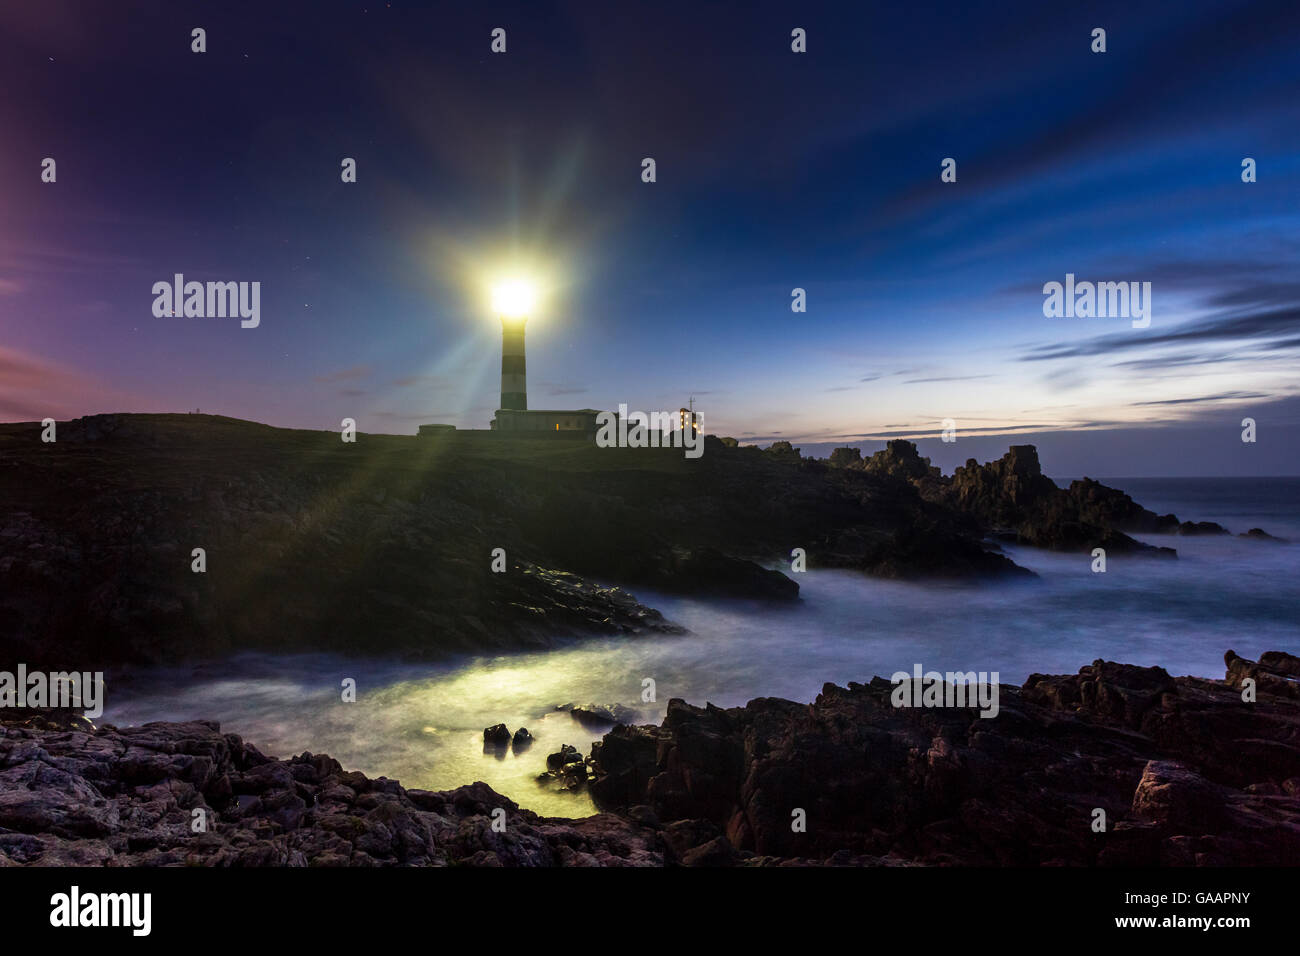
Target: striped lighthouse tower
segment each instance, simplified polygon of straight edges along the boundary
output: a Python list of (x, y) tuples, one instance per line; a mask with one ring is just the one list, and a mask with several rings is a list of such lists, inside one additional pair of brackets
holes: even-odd
[(526, 321), (522, 318), (503, 318), (503, 342), (501, 376), (500, 408), (506, 410), (527, 410), (526, 367), (524, 330)]

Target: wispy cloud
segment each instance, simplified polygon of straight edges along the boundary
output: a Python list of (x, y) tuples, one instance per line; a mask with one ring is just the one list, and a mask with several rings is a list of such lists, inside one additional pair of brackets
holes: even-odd
[(1145, 401), (1133, 403), (1142, 406), (1166, 406), (1196, 404), (1210, 404), (1235, 400), (1254, 399), (1266, 399), (1274, 397), (1265, 393), (1241, 391), (1230, 391), (1213, 395), (1197, 397)]
[(1020, 361), (1034, 361), (1095, 356), (1138, 349), (1149, 349), (1156, 345), (1209, 343), (1257, 338), (1264, 339), (1300, 331), (1300, 307), (1294, 306), (1288, 308), (1238, 314), (1220, 315), (1187, 323), (1162, 334), (1138, 335), (1127, 333), (1107, 335), (1076, 344), (1039, 346), (1020, 356)]
[(936, 383), (988, 379), (994, 376), (986, 375), (950, 376), (943, 376), (920, 378), (906, 380), (901, 384)]

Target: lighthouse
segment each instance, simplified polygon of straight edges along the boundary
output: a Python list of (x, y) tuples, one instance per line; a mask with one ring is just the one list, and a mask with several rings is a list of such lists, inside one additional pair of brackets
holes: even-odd
[(525, 318), (521, 316), (516, 318), (502, 316), (503, 336), (500, 396), (500, 409), (524, 411), (528, 409), (527, 400), (525, 342)]
[[(528, 319), (535, 311), (538, 295), (535, 285), (525, 278), (514, 278), (495, 284), (491, 290), (492, 313), (502, 324), (502, 347), (500, 405), (490, 423), (490, 431), (503, 437), (520, 438), (546, 438), (593, 439), (597, 431), (599, 411), (592, 409), (528, 409), (524, 328)], [(456, 427), (448, 424), (429, 424), (418, 427), (419, 435), (446, 437), (457, 432)]]
[(500, 405), (490, 425), (492, 431), (523, 437), (575, 437), (594, 436), (598, 411), (590, 409), (553, 410), (530, 410), (527, 401), (525, 342), (525, 324), (536, 307), (537, 293), (532, 283), (523, 279), (513, 279), (499, 284), (492, 289), (493, 310), (502, 322), (502, 347)]
[(512, 279), (500, 283), (492, 289), (492, 304), (502, 323), (503, 337), (500, 398), (500, 409), (508, 411), (527, 411), (525, 341), (525, 324), (535, 305), (536, 291), (532, 283), (523, 279)]

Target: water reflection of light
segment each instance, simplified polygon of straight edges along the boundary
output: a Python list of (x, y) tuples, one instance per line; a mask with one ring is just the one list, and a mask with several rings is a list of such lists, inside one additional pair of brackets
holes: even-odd
[[(428, 665), (347, 661), (321, 656), (285, 658), (248, 657), (233, 662), (213, 681), (187, 679), (109, 691), (104, 720), (121, 725), (150, 720), (212, 718), (268, 753), (283, 757), (306, 750), (331, 754), (347, 768), (398, 779), (408, 787), (443, 789), (481, 780), (517, 802), (544, 815), (580, 816), (593, 810), (588, 797), (544, 790), (535, 782), (547, 755), (567, 743), (585, 751), (600, 736), (554, 708), (566, 702), (620, 704), (640, 709), (644, 720), (658, 723), (670, 697), (734, 707), (761, 695), (811, 701), (825, 682), (863, 681), (920, 664), (939, 671), (999, 671), (1004, 682), (1019, 683), (1031, 672), (1070, 673), (1097, 658), (1163, 666), (1171, 672), (1223, 676), (1222, 653), (1230, 646), (1247, 657), (1275, 648), (1296, 650), (1300, 582), (1294, 573), (1300, 547), (1224, 539), (1177, 538), (1180, 560), (1115, 561), (1106, 575), (1089, 574), (1087, 557), (1013, 549), (1013, 557), (1040, 572), (1040, 580), (1023, 583), (944, 587), (871, 580), (846, 572), (809, 572), (800, 576), (804, 600), (785, 608), (637, 594), (692, 631), (686, 636), (588, 640), (565, 648)], [(482, 752), (482, 729), (500, 721), (513, 731), (525, 725), (536, 739), (530, 750), (496, 757)], [(357, 703), (342, 704), (337, 688), (343, 675), (357, 678)], [(642, 678), (656, 679), (657, 702), (640, 701)]]

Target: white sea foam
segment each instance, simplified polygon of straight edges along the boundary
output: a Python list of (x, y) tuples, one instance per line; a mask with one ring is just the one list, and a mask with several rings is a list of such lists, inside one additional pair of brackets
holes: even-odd
[[(119, 683), (103, 719), (120, 724), (166, 719), (213, 718), (277, 757), (308, 750), (332, 754), (348, 768), (399, 779), (408, 786), (441, 789), (481, 780), (537, 812), (569, 816), (591, 812), (589, 798), (543, 790), (533, 780), (545, 767), (545, 756), (567, 742), (585, 751), (601, 730), (585, 730), (556, 704), (618, 703), (642, 709), (645, 721), (659, 722), (670, 697), (735, 707), (761, 695), (811, 701), (827, 681), (843, 684), (910, 669), (917, 660), (944, 671), (998, 671), (1005, 682), (1019, 684), (1029, 673), (1070, 673), (1098, 658), (1165, 667), (1170, 673), (1223, 677), (1223, 652), (1230, 647), (1250, 658), (1272, 648), (1300, 654), (1300, 542), (1283, 545), (1228, 537), (1149, 538), (1178, 548), (1180, 560), (1112, 558), (1107, 574), (1091, 574), (1089, 556), (1013, 548), (1007, 553), (1041, 575), (1034, 581), (970, 585), (911, 584), (870, 579), (851, 572), (813, 570), (798, 576), (803, 600), (789, 605), (686, 599), (636, 590), (637, 597), (693, 631), (689, 636), (584, 640), (550, 651), (476, 658), (434, 665), (348, 661), (322, 656), (245, 656), (219, 668), (131, 685)], [(1284, 506), (1270, 515), (1250, 496), (1219, 510), (1146, 491), (1135, 498), (1162, 513), (1172, 509), (1182, 518), (1220, 520), (1239, 532), (1255, 525), (1300, 541), (1300, 509)], [(525, 754), (484, 755), (481, 730), (497, 722), (528, 727), (538, 742)], [(357, 703), (341, 703), (338, 689), (343, 676), (357, 679)], [(641, 703), (642, 680), (654, 678), (657, 702)]]

